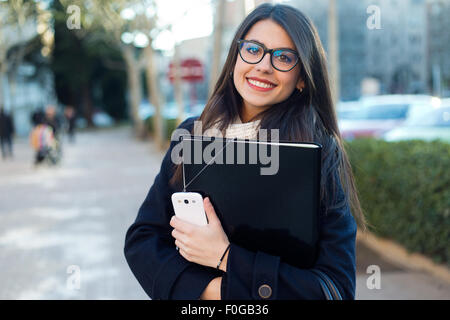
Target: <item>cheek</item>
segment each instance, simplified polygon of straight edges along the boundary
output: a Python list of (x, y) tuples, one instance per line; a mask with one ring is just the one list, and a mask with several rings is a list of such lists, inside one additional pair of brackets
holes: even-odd
[(247, 70), (249, 65), (245, 63), (244, 63), (238, 58), (235, 65), (233, 73), (233, 77), (235, 82), (237, 81), (241, 81), (245, 74), (245, 73), (249, 71)]
[(297, 83), (296, 83), (295, 79), (291, 79), (291, 80), (288, 85), (287, 88), (288, 86), (287, 90), (291, 93), (293, 92), (296, 87)]
[(245, 76), (248, 72), (248, 64), (243, 64), (238, 58), (238, 60), (235, 65), (233, 72), (233, 80), (235, 87), (241, 95), (243, 89), (245, 85)]
[(283, 93), (288, 96), (294, 91), (297, 85), (298, 78), (295, 74), (291, 74), (287, 73), (289, 74), (281, 75), (280, 82), (284, 83), (283, 84)]

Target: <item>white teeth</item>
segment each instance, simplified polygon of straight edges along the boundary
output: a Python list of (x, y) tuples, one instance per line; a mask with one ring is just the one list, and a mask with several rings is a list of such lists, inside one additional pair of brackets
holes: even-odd
[(274, 85), (261, 82), (250, 79), (247, 80), (253, 85), (263, 88), (273, 88), (274, 86)]

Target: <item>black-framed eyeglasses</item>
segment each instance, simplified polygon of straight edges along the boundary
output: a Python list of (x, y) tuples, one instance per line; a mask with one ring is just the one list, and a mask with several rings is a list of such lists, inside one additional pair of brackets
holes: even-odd
[(270, 60), (273, 67), (278, 71), (287, 72), (293, 69), (297, 64), (299, 60), (299, 56), (296, 51), (288, 48), (283, 48), (269, 49), (263, 44), (253, 40), (243, 40), (241, 39), (237, 41), (238, 43), (238, 48), (239, 54), (243, 61), (250, 64), (256, 64), (260, 62), (268, 52), (271, 58)]

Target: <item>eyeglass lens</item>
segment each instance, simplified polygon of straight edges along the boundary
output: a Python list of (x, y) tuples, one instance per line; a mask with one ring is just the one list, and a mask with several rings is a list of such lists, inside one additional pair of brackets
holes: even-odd
[[(272, 65), (277, 69), (283, 71), (287, 71), (294, 67), (297, 62), (298, 56), (293, 52), (281, 49), (273, 51), (271, 57)], [(264, 48), (256, 43), (250, 42), (242, 41), (239, 46), (240, 55), (245, 62), (253, 64), (259, 63), (262, 59), (264, 54)]]

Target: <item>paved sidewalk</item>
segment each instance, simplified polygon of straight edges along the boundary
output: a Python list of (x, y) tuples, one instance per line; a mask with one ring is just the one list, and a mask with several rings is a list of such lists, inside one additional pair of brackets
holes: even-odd
[[(75, 145), (64, 144), (64, 159), (60, 166), (55, 168), (32, 168), (33, 153), (24, 138), (15, 143), (15, 160), (0, 161), (0, 282), (0, 299), (148, 299), (127, 266), (123, 253), (125, 232), (134, 220), (138, 210), (159, 170), (163, 154), (157, 151), (152, 143), (134, 141), (129, 128), (79, 133)], [(357, 299), (450, 299), (450, 286), (426, 274), (406, 271), (391, 264), (358, 243)], [(379, 265), (381, 272), (381, 289), (368, 290), (366, 283), (369, 276), (365, 271), (369, 265)]]
[[(361, 242), (357, 242), (357, 276), (356, 299), (361, 300), (450, 300), (450, 284), (442, 280), (425, 272), (412, 271), (410, 268), (406, 269), (401, 266), (394, 263), (381, 256), (366, 246)], [(374, 272), (373, 267), (368, 270), (368, 266), (379, 266), (380, 276), (379, 286), (374, 285), (377, 283), (373, 280)]]

